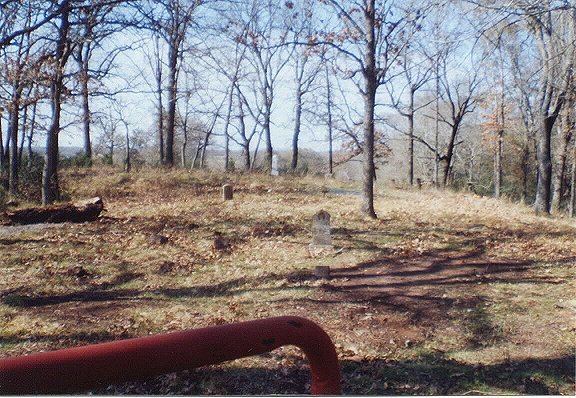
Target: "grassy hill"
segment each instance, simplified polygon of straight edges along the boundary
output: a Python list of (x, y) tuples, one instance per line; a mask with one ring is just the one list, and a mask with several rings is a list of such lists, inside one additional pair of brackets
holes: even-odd
[[(576, 224), (573, 220), (536, 217), (527, 207), (468, 194), (378, 188), (375, 204), (379, 220), (361, 218), (356, 183), (302, 177), (225, 174), (203, 171), (142, 170), (130, 175), (108, 168), (66, 170), (62, 184), (74, 200), (101, 195), (108, 211), (95, 223), (0, 227), (0, 356), (4, 357), (71, 346), (280, 315), (305, 316), (322, 326), (334, 340), (341, 363), (344, 393), (360, 395), (574, 394)], [(132, 383), (100, 389), (96, 393), (181, 394), (300, 394), (308, 392), (308, 375), (303, 354), (295, 347), (285, 347), (271, 353), (162, 377), (143, 383)], [(317, 252), (309, 250), (311, 217), (322, 208), (331, 214), (334, 251)], [(220, 189), (225, 182), (234, 185), (234, 201), (222, 201)], [(320, 265), (332, 267), (330, 279), (315, 278), (313, 268)]]

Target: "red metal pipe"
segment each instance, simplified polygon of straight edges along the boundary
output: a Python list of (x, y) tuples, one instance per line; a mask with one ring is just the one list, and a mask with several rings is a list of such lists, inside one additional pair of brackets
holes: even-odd
[(128, 381), (142, 380), (163, 374), (189, 369), (268, 352), (285, 345), (295, 345), (302, 349), (310, 362), (312, 394), (325, 394), (332, 395), (341, 393), (339, 364), (333, 343), (324, 330), (312, 321), (300, 317), (284, 316), (172, 333), (117, 341), (10, 358), (0, 359), (0, 394), (59, 394), (76, 392)]

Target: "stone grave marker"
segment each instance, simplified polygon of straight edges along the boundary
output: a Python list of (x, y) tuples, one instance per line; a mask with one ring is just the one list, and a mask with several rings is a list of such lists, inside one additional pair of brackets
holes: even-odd
[(323, 210), (321, 210), (313, 216), (312, 223), (312, 239), (311, 246), (324, 248), (332, 248), (332, 242), (330, 228), (330, 221), (331, 217), (329, 213)]
[(277, 176), (279, 175), (278, 162), (278, 157), (277, 155), (273, 155), (272, 160), (272, 164), (271, 175), (273, 176)]
[(230, 184), (226, 184), (222, 186), (222, 192), (223, 200), (232, 200), (233, 198), (233, 186)]
[(321, 279), (330, 279), (330, 266), (316, 266), (314, 269), (314, 276)]

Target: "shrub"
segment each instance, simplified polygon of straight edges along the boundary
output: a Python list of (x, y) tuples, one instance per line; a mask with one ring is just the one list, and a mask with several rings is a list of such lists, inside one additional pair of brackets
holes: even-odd
[(0, 186), (0, 211), (2, 211), (6, 208), (7, 198), (8, 196), (6, 191), (4, 187), (2, 186)]
[(69, 167), (92, 167), (92, 159), (83, 152), (79, 152), (74, 155), (70, 157), (61, 157), (59, 165), (64, 168)]
[(26, 201), (35, 202), (41, 202), (41, 194), (42, 176), (44, 164), (44, 159), (42, 155), (33, 152), (31, 155), (24, 155), (22, 161), (19, 172), (19, 196)]

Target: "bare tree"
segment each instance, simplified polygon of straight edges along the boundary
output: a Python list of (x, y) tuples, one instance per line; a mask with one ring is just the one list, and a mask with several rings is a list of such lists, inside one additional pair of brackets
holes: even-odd
[(255, 71), (260, 97), (259, 101), (263, 105), (254, 107), (260, 109), (261, 117), (256, 118), (261, 125), (266, 147), (265, 169), (269, 171), (272, 166), (273, 147), (272, 142), (272, 118), (274, 102), (278, 81), (281, 73), (289, 61), (294, 46), (286, 46), (287, 40), (287, 32), (289, 23), (284, 20), (284, 9), (289, 7), (290, 2), (286, 2), (286, 6), (282, 7), (283, 2), (276, 0), (268, 0), (264, 2), (255, 0), (250, 0), (245, 4), (245, 8), (241, 9), (237, 19), (241, 21), (240, 25), (242, 32), (237, 36), (240, 43), (247, 47), (249, 56), (247, 60)]
[(197, 9), (203, 2), (199, 0), (148, 0), (140, 9), (145, 20), (166, 43), (168, 48), (167, 60), (168, 74), (168, 85), (167, 92), (168, 96), (167, 117), (167, 122), (165, 134), (165, 142), (164, 165), (173, 166), (174, 162), (174, 142), (176, 115), (176, 109), (178, 97), (178, 77), (180, 69), (180, 56), (187, 33), (192, 24), (193, 16)]
[(520, 38), (518, 33), (507, 35), (507, 54), (510, 61), (510, 70), (512, 78), (512, 89), (510, 95), (517, 106), (522, 124), (523, 128), (523, 132), (521, 154), (521, 162), (520, 166), (522, 174), (521, 179), (521, 201), (526, 204), (533, 200), (529, 196), (529, 181), (531, 177), (531, 165), (534, 163), (531, 158), (532, 148), (536, 148), (536, 133), (538, 129), (535, 112), (535, 105), (537, 90), (537, 82), (535, 82), (533, 77), (537, 75), (538, 66), (532, 62), (528, 62), (522, 51), (521, 44), (524, 40)]
[(122, 115), (119, 113), (120, 109), (115, 102), (107, 111), (107, 112), (95, 115), (95, 123), (99, 126), (102, 131), (97, 142), (96, 150), (104, 154), (104, 161), (112, 166), (114, 164), (115, 150), (123, 147), (123, 140), (120, 128), (121, 124), (123, 124)]
[(569, 211), (569, 217), (574, 217), (574, 211), (576, 204), (576, 143), (574, 143), (572, 147), (572, 162), (571, 173), (570, 184), (571, 182), (570, 188)]
[[(6, 69), (5, 74), (8, 78), (9, 85), (11, 89), (10, 97), (7, 103), (8, 107), (8, 121), (6, 154), (4, 154), (4, 159), (10, 159), (9, 172), (9, 181), (8, 185), (10, 194), (14, 196), (18, 194), (18, 177), (19, 167), (18, 144), (18, 135), (21, 110), (24, 90), (27, 84), (26, 68), (28, 65), (28, 61), (30, 49), (30, 33), (20, 36), (17, 40), (16, 52), (13, 59), (5, 58), (5, 65)], [(28, 18), (32, 17), (28, 12)]]
[(156, 106), (157, 127), (158, 147), (158, 151), (160, 164), (164, 164), (165, 160), (165, 148), (164, 139), (165, 135), (164, 120), (165, 117), (163, 101), (164, 91), (164, 78), (160, 39), (158, 32), (154, 31), (152, 36), (153, 46), (152, 51), (146, 51), (145, 55), (154, 76), (154, 84), (151, 88), (155, 94)]
[[(398, 77), (403, 79), (405, 83), (401, 86), (401, 90), (398, 94), (396, 90), (398, 83), (397, 79), (392, 79), (386, 86), (392, 106), (396, 109), (398, 113), (406, 119), (408, 126), (407, 131), (401, 131), (408, 136), (408, 181), (410, 185), (414, 185), (414, 169), (415, 117), (417, 112), (430, 104), (427, 102), (416, 104), (416, 95), (431, 79), (433, 72), (432, 66), (422, 51), (413, 44), (404, 49), (399, 60), (399, 64), (400, 73)], [(419, 26), (413, 26), (417, 31), (421, 31)]]
[(330, 77), (329, 68), (327, 63), (325, 63), (324, 67), (326, 87), (326, 122), (328, 133), (327, 140), (328, 138), (328, 171), (329, 175), (333, 175), (334, 172), (333, 167), (334, 163), (333, 154), (334, 131), (333, 126), (333, 106), (332, 83)]
[[(0, 48), (5, 47), (21, 36), (37, 31), (52, 22), (59, 19), (67, 6), (64, 2), (56, 3), (46, 8), (46, 2), (39, 0), (19, 1), (13, 0), (11, 1), (5, 1), (1, 4), (0, 11)], [(33, 9), (36, 13), (32, 23), (21, 24), (22, 21), (27, 21), (25, 17), (23, 20), (20, 12), (27, 9)]]
[(574, 138), (574, 132), (576, 129), (576, 109), (575, 92), (570, 92), (566, 97), (566, 104), (560, 112), (558, 120), (557, 137), (557, 154), (555, 158), (553, 170), (553, 188), (551, 204), (551, 211), (555, 213), (559, 213), (563, 204), (563, 200), (566, 196), (568, 185), (568, 169), (571, 150), (571, 144)]
[(57, 39), (51, 67), (52, 71), (50, 82), (50, 92), (51, 120), (47, 135), (45, 160), (43, 172), (42, 189), (42, 200), (43, 204), (50, 204), (60, 199), (60, 194), (58, 172), (58, 139), (61, 126), (61, 110), (65, 86), (64, 88), (65, 69), (69, 58), (73, 49), (71, 40), (69, 36), (70, 28), (71, 0), (63, 0), (58, 7), (62, 10), (59, 23), (56, 27)]
[(458, 144), (458, 136), (464, 117), (468, 114), (474, 111), (475, 105), (477, 101), (476, 92), (480, 83), (480, 78), (477, 71), (473, 71), (466, 79), (452, 81), (447, 69), (447, 65), (443, 64), (442, 73), (440, 80), (443, 87), (441, 96), (448, 109), (448, 115), (440, 114), (440, 120), (448, 126), (450, 131), (447, 145), (444, 154), (440, 156), (439, 160), (444, 162), (443, 179), (443, 187), (448, 184), (453, 162), (452, 164), (455, 149)]
[(82, 113), (83, 145), (84, 155), (91, 164), (92, 158), (91, 127), (91, 119), (90, 100), (91, 96), (99, 94), (96, 88), (92, 89), (91, 84), (101, 85), (103, 78), (110, 73), (117, 55), (126, 50), (126, 46), (117, 46), (111, 50), (99, 51), (105, 55), (95, 68), (91, 64), (96, 52), (101, 49), (105, 40), (127, 26), (128, 22), (121, 19), (120, 15), (113, 14), (117, 7), (117, 2), (103, 1), (95, 1), (78, 8), (78, 20), (76, 24), (75, 49), (73, 56), (79, 68), (77, 77), (80, 85), (80, 94), (82, 102)]
[(222, 134), (224, 138), (225, 150), (225, 170), (230, 171), (230, 141), (235, 141), (232, 136), (234, 114), (237, 110), (235, 108), (235, 100), (238, 96), (237, 91), (241, 81), (247, 78), (249, 73), (245, 71), (246, 57), (249, 47), (243, 44), (247, 39), (248, 30), (244, 22), (238, 16), (240, 10), (236, 9), (233, 12), (223, 13), (225, 17), (211, 30), (219, 38), (218, 45), (208, 42), (203, 43), (208, 47), (205, 51), (206, 57), (201, 58), (200, 62), (205, 63), (208, 73), (212, 76), (216, 73), (224, 78), (226, 81), (224, 94), (226, 99), (223, 120)]
[[(447, 57), (438, 57), (441, 63), (438, 67), (437, 83), (439, 88), (439, 101), (434, 115), (429, 117), (447, 126), (448, 132), (444, 148), (440, 148), (440, 140), (437, 134), (433, 143), (422, 137), (415, 136), (416, 141), (421, 143), (434, 154), (435, 165), (443, 164), (442, 177), (442, 186), (449, 186), (456, 147), (462, 143), (459, 138), (464, 117), (473, 112), (478, 101), (477, 94), (481, 81), (479, 73), (480, 64), (476, 65), (475, 70), (464, 70), (459, 74), (452, 70)], [(441, 101), (443, 107), (438, 107)]]
[[(250, 101), (244, 93), (238, 83), (234, 88), (236, 97), (237, 109), (236, 118), (238, 121), (237, 131), (240, 138), (236, 139), (233, 134), (229, 137), (240, 146), (242, 151), (244, 170), (247, 171), (253, 168), (255, 158), (257, 149), (254, 153), (254, 157), (251, 156), (251, 142), (258, 132), (258, 128), (260, 127), (260, 135), (262, 131), (260, 124), (258, 120), (262, 114), (262, 110), (258, 106), (254, 109), (252, 104), (256, 102)], [(252, 128), (248, 127), (246, 111), (253, 121)]]
[[(18, 19), (18, 23), (23, 33), (15, 37), (8, 43), (0, 47), (0, 53), (3, 60), (0, 72), (4, 83), (0, 86), (0, 98), (4, 99), (8, 113), (7, 134), (5, 146), (0, 133), (0, 166), (2, 175), (8, 174), (8, 187), (10, 194), (15, 197), (18, 193), (20, 163), (21, 159), (18, 140), (21, 132), (25, 133), (27, 113), (28, 106), (36, 101), (35, 97), (37, 90), (33, 86), (40, 84), (43, 64), (45, 57), (43, 46), (38, 44), (42, 40), (26, 28), (35, 24), (38, 17), (37, 3), (28, 1), (22, 3), (13, 16)], [(5, 16), (7, 11), (3, 10)]]
[[(538, 117), (540, 121), (540, 130), (538, 136), (538, 179), (534, 206), (536, 213), (549, 214), (551, 209), (552, 189), (552, 131), (555, 123), (565, 102), (566, 94), (574, 89), (574, 69), (575, 46), (574, 41), (576, 29), (576, 14), (573, 10), (567, 19), (565, 14), (554, 10), (550, 1), (546, 1), (526, 14), (529, 26), (534, 35), (539, 52), (542, 69), (540, 77), (538, 109)], [(568, 43), (559, 32), (559, 27), (564, 23), (568, 23), (572, 31), (568, 38)]]
[(526, 33), (524, 40), (527, 44), (527, 56), (536, 56), (539, 67), (534, 73), (537, 87), (537, 98), (534, 102), (534, 117), (537, 127), (537, 160), (538, 174), (534, 209), (537, 214), (549, 214), (551, 209), (553, 176), (552, 135), (555, 124), (566, 101), (566, 94), (574, 90), (574, 69), (576, 53), (576, 9), (570, 1), (560, 1), (548, 0), (537, 2), (528, 2), (517, 0), (509, 2), (498, 2), (474, 0), (467, 1), (498, 17), (498, 20), (508, 20), (508, 26), (516, 24)]
[(294, 31), (293, 40), (295, 48), (293, 52), (295, 92), (294, 93), (295, 102), (294, 111), (294, 125), (292, 137), (292, 157), (290, 167), (292, 171), (296, 170), (298, 165), (299, 145), (299, 141), (302, 128), (302, 119), (303, 117), (305, 96), (313, 90), (314, 84), (323, 68), (322, 61), (322, 57), (314, 57), (309, 47), (298, 44), (301, 41), (305, 40), (313, 35), (313, 10), (312, 3), (308, 1), (303, 1), (301, 9), (295, 10), (294, 14), (292, 31)]
[(377, 217), (374, 207), (375, 153), (375, 111), (378, 88), (389, 79), (389, 71), (392, 65), (399, 57), (411, 37), (403, 27), (412, 24), (417, 24), (423, 15), (420, 10), (408, 8), (401, 9), (391, 1), (378, 1), (374, 0), (350, 1), (325, 0), (339, 20), (334, 22), (338, 27), (312, 43), (328, 45), (338, 51), (350, 64), (348, 75), (356, 84), (363, 100), (362, 150), (363, 154), (363, 184), (361, 213), (371, 218)]

